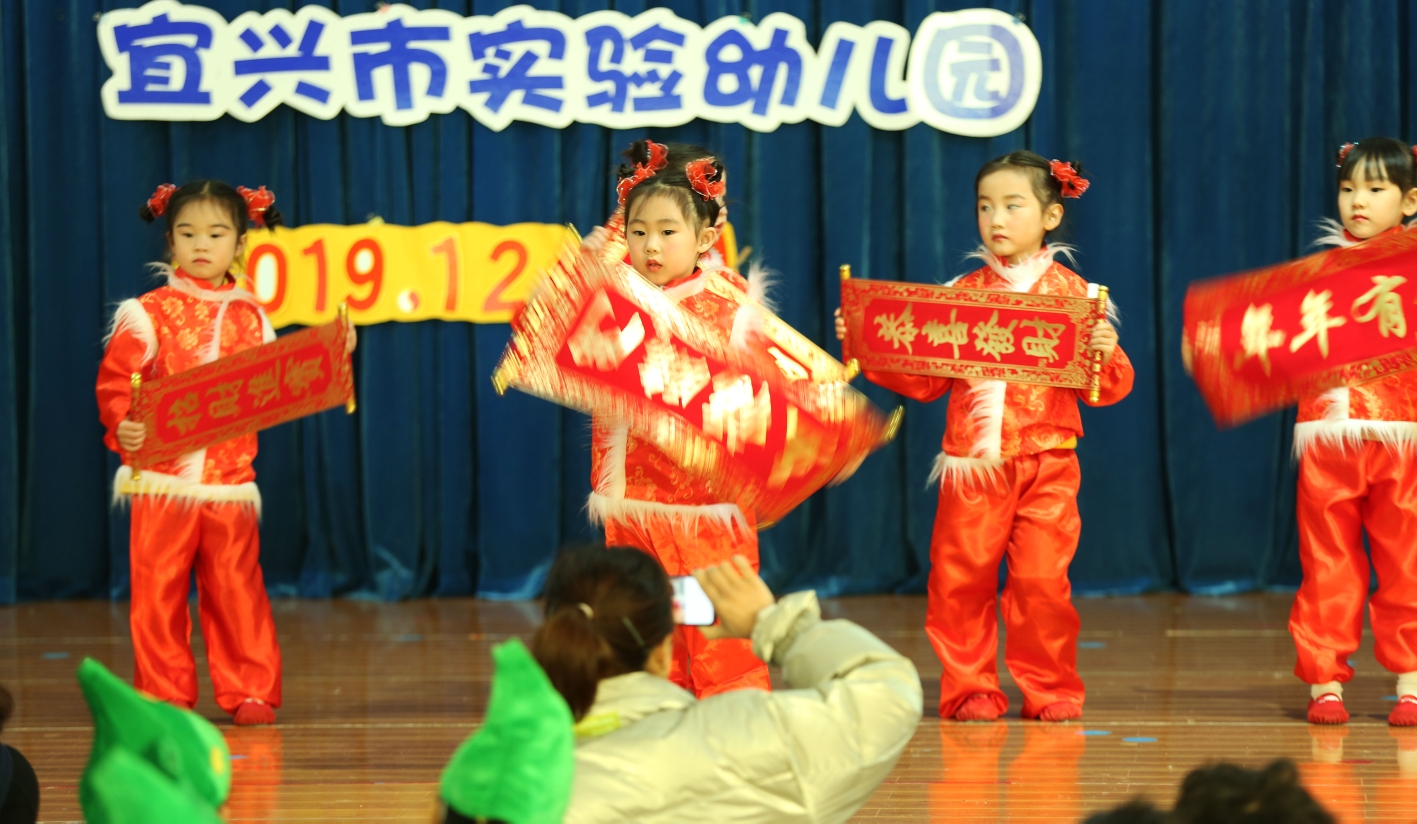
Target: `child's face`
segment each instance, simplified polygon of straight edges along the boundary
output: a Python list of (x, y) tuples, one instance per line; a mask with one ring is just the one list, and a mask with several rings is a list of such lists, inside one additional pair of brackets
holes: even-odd
[(204, 199), (187, 203), (176, 217), (169, 239), (174, 265), (193, 277), (219, 285), (230, 270), (234, 261), (244, 248), (244, 234), (239, 236), (231, 214), (216, 201)]
[(1013, 265), (1038, 252), (1042, 247), (1046, 232), (1059, 226), (1063, 213), (1062, 205), (1054, 204), (1044, 208), (1035, 193), (1028, 173), (1012, 169), (1001, 169), (980, 180), (977, 195), (977, 219), (982, 242), (991, 253)]
[(1388, 180), (1368, 179), (1364, 165), (1360, 163), (1353, 180), (1340, 181), (1338, 199), (1340, 216), (1345, 229), (1356, 238), (1365, 239), (1373, 237), (1401, 224), (1404, 218), (1417, 214), (1417, 188), (1405, 193), (1395, 184)]
[(626, 228), (632, 266), (640, 274), (655, 285), (662, 286), (691, 274), (695, 270), (700, 256), (712, 247), (717, 232), (712, 226), (696, 232), (686, 221), (685, 216), (677, 203), (668, 197), (651, 195), (636, 203)]

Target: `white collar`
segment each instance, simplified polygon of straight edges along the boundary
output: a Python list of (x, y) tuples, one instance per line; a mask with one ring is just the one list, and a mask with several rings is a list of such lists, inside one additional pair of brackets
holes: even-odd
[(1055, 255), (1062, 254), (1072, 260), (1074, 248), (1063, 244), (1046, 244), (1040, 251), (1028, 259), (1011, 266), (1006, 264), (998, 257), (981, 245), (965, 258), (981, 260), (1007, 283), (1011, 291), (1022, 293), (1028, 293), (1037, 282), (1053, 265)]
[(260, 304), (251, 292), (234, 286), (229, 289), (203, 289), (178, 274), (170, 264), (163, 262), (152, 262), (147, 265), (156, 275), (165, 277), (168, 286), (190, 297), (214, 303), (229, 303), (235, 301), (247, 302), (260, 309)]

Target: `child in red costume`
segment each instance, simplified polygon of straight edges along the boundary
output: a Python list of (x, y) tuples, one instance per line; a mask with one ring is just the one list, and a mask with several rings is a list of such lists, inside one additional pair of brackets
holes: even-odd
[[(706, 150), (693, 146), (638, 141), (624, 154), (633, 164), (621, 166), (619, 190), (630, 263), (638, 274), (657, 286), (681, 306), (719, 328), (730, 341), (745, 333), (739, 303), (725, 296), (731, 290), (747, 294), (749, 284), (737, 273), (709, 262), (723, 222), (724, 166)], [(759, 561), (755, 516), (751, 507), (731, 499), (712, 482), (688, 473), (657, 448), (630, 433), (626, 426), (596, 417), (593, 421), (591, 519), (604, 525), (607, 545), (636, 547), (657, 557), (670, 576), (680, 576), (743, 554), (757, 570)], [(767, 667), (753, 655), (750, 642), (742, 640), (706, 640), (698, 628), (677, 626), (670, 680), (702, 697), (740, 688), (771, 688)], [(587, 248), (603, 249), (611, 234), (602, 226), (586, 237)]]
[[(1362, 542), (1365, 529), (1379, 585), (1368, 604), (1378, 662), (1398, 677), (1398, 703), (1389, 716), (1390, 725), (1417, 726), (1417, 570), (1413, 548), (1417, 524), (1417, 372), (1408, 371), (1363, 384), (1337, 388), (1300, 402), (1294, 442), (1299, 461), (1297, 514), (1303, 579), (1288, 622), (1298, 655), (1295, 674), (1312, 686), (1307, 720), (1316, 724), (1344, 724), (1349, 717), (1342, 700), (1343, 685), (1355, 674), (1347, 659), (1360, 647), (1364, 602), (1369, 589), (1369, 561)], [(1319, 243), (1346, 247), (1388, 232), (1403, 231), (1403, 220), (1417, 214), (1417, 171), (1413, 148), (1390, 138), (1372, 138), (1344, 146), (1338, 160), (1340, 220)], [(1372, 320), (1381, 306), (1378, 299), (1352, 307), (1353, 321)], [(1401, 328), (1393, 333), (1405, 334), (1405, 317), (1398, 306)]]
[[(131, 628), (135, 653), (135, 686), (144, 692), (190, 710), (197, 702), (196, 668), (190, 645), (189, 577), (195, 569), (201, 622), (217, 704), (240, 725), (271, 724), (281, 700), (281, 662), (271, 611), (259, 565), (259, 494), (252, 465), (257, 449), (257, 435), (249, 434), (134, 473), (124, 464), (115, 479), (115, 497), (131, 496)], [(274, 340), (274, 333), (257, 300), (229, 273), (243, 251), (248, 218), (271, 227), (282, 223), (269, 192), (233, 188), (219, 181), (195, 181), (180, 188), (162, 185), (140, 212), (147, 222), (165, 216), (172, 266), (161, 265), (167, 284), (117, 307), (95, 390), (107, 446), (123, 455), (125, 462), (145, 444), (146, 427), (126, 418), (132, 401), (130, 378), (135, 372), (150, 380), (177, 373)]]
[[(868, 380), (920, 401), (932, 401), (950, 392), (946, 431), (931, 480), (940, 479), (937, 515), (932, 540), (926, 632), (943, 665), (940, 711), (943, 718), (965, 721), (994, 721), (1009, 708), (996, 674), (998, 565), (1007, 556), (1008, 577), (1001, 604), (1007, 629), (1005, 661), (1024, 696), (1023, 718), (1063, 722), (1081, 717), (1085, 689), (1076, 669), (1076, 644), (1081, 623), (1071, 603), (1067, 571), (1078, 543), (1081, 525), (1076, 500), (1081, 476), (1074, 448), (1083, 433), (1077, 403), (1086, 392), (991, 380), (969, 381), (935, 377), (866, 372)], [(1062, 197), (1079, 197), (1088, 185), (1074, 166), (1022, 150), (988, 162), (976, 176), (978, 226), (984, 246), (975, 255), (987, 265), (952, 282), (955, 287), (1088, 297), (1093, 294), (1087, 282), (1052, 258), (1065, 247), (1045, 244), (1046, 234), (1059, 226), (1063, 216)], [(1134, 374), (1111, 323), (1098, 321), (1089, 346), (1102, 357), (1100, 406), (1114, 404), (1130, 393)], [(844, 339), (845, 329), (838, 309), (837, 336)]]

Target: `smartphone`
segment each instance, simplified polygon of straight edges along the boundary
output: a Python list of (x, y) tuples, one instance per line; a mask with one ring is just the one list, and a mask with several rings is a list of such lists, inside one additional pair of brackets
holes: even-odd
[(716, 617), (713, 605), (697, 580), (691, 576), (671, 577), (674, 595), (673, 606), (675, 623), (687, 626), (709, 626), (715, 623)]

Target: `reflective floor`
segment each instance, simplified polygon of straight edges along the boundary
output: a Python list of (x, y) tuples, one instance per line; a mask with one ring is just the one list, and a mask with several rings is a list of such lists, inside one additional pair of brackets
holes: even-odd
[[(922, 633), (923, 597), (864, 597), (828, 602), (825, 612), (859, 621), (914, 658), (925, 681), (927, 715), (897, 769), (859, 814), (860, 821), (1070, 821), (1138, 794), (1166, 802), (1187, 770), (1207, 760), (1228, 759), (1256, 766), (1281, 755), (1297, 761), (1310, 788), (1345, 822), (1417, 822), (1417, 729), (1396, 732), (1386, 725), (1395, 679), (1377, 666), (1368, 643), (1353, 659), (1359, 673), (1345, 695), (1354, 720), (1344, 728), (1313, 728), (1302, 721), (1308, 690), (1290, 674), (1294, 652), (1285, 627), (1290, 595), (1267, 594), (1217, 598), (1164, 595), (1078, 601), (1084, 625), (1079, 660), (1090, 694), (1083, 723), (1047, 725), (1017, 720), (1019, 696), (1007, 685), (1014, 708), (1006, 723), (962, 725), (933, 719), (940, 669)], [(226, 818), (231, 821), (430, 821), (441, 765), (479, 720), (487, 695), (488, 645), (533, 627), (534, 605), (440, 599), (388, 605), (349, 601), (282, 601), (275, 604), (285, 662), (285, 701), (277, 728), (235, 729), (213, 703), (204, 672), (199, 711), (222, 727), (233, 753), (234, 787)], [(34, 764), (42, 785), (42, 822), (79, 821), (76, 787), (89, 745), (89, 717), (72, 674), (82, 656), (93, 656), (128, 678), (132, 667), (125, 603), (63, 602), (0, 608), (0, 679), (16, 696), (17, 714), (0, 739), (24, 752)]]

